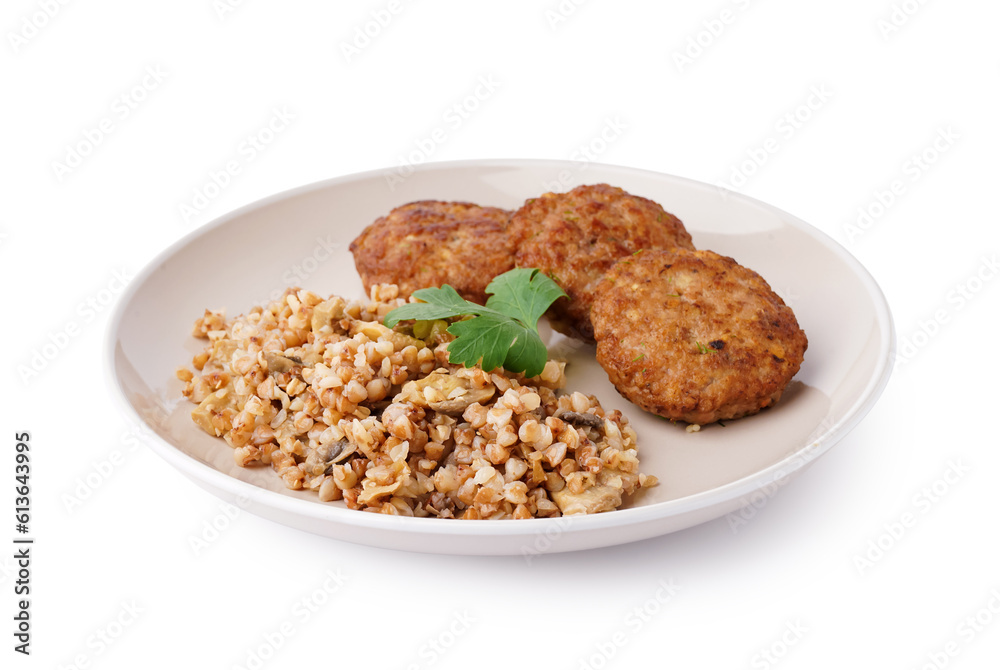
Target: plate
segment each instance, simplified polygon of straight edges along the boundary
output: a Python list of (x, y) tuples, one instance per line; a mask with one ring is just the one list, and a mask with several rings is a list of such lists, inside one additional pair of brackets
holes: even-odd
[[(428, 164), (407, 172), (383, 170), (332, 179), (281, 193), (234, 211), (194, 231), (160, 254), (134, 279), (116, 307), (108, 332), (106, 355), (111, 384), (126, 413), (150, 427), (152, 449), (204, 489), (255, 514), (308, 532), (378, 547), (451, 554), (538, 554), (617, 545), (679, 530), (731, 513), (775, 491), (849, 433), (874, 405), (891, 373), (895, 340), (889, 308), (875, 281), (847, 251), (820, 231), (785, 212), (745, 196), (691, 180), (631, 168), (560, 161), (488, 160)], [(192, 323), (207, 308), (225, 308), (232, 317), (279, 295), (288, 285), (297, 285), (321, 295), (364, 296), (348, 246), (362, 228), (397, 205), (420, 199), (462, 200), (513, 209), (540, 193), (603, 181), (657, 201), (683, 221), (697, 247), (728, 255), (761, 274), (794, 310), (810, 341), (802, 368), (776, 406), (749, 418), (707, 426), (695, 433), (641, 411), (618, 395), (594, 357), (594, 348), (548, 333), (550, 349), (567, 358), (567, 389), (594, 393), (606, 408), (620, 408), (638, 432), (641, 469), (661, 481), (623, 509), (595, 515), (531, 520), (473, 521), (398, 517), (347, 510), (342, 503), (320, 503), (313, 492), (288, 491), (270, 469), (243, 469), (235, 465), (229, 445), (200, 431), (189, 418), (192, 405), (180, 396), (182, 386), (173, 373), (203, 347), (191, 334)]]

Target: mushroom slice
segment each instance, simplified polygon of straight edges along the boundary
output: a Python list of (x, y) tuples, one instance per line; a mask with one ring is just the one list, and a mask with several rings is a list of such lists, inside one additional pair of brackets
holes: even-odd
[[(369, 469), (365, 478), (361, 483), (361, 491), (358, 497), (358, 503), (362, 505), (371, 505), (379, 498), (394, 493), (401, 488), (409, 477), (410, 471), (404, 461), (394, 461), (390, 464)], [(375, 470), (382, 470), (376, 477), (371, 473)]]
[(407, 382), (394, 400), (395, 402), (408, 401), (415, 405), (426, 407), (441, 413), (460, 416), (470, 404), (482, 403), (493, 397), (496, 388), (492, 385), (482, 388), (474, 388), (469, 380), (448, 374), (435, 372), (419, 380)]
[(568, 487), (550, 493), (551, 498), (558, 506), (564, 515), (581, 514), (590, 514), (614, 510), (622, 504), (621, 490), (612, 486), (600, 485), (595, 485), (580, 493), (572, 493)]
[(313, 309), (311, 320), (311, 328), (313, 332), (318, 332), (324, 327), (332, 324), (333, 320), (339, 320), (343, 318), (345, 314), (345, 303), (343, 299), (339, 297), (335, 297), (328, 300), (317, 304)]
[(212, 424), (212, 417), (226, 409), (235, 409), (233, 401), (233, 395), (229, 386), (207, 395), (202, 402), (191, 413), (192, 420), (207, 433), (217, 437), (223, 434)]
[(265, 351), (264, 356), (269, 372), (274, 373), (281, 373), (290, 372), (296, 367), (302, 367), (304, 363), (300, 358), (293, 356), (288, 356), (280, 352), (272, 351)]
[(330, 450), (326, 459), (327, 465), (327, 470), (329, 470), (331, 465), (341, 463), (345, 461), (357, 451), (358, 447), (356, 444), (352, 443), (345, 439), (342, 439), (330, 445)]
[(334, 442), (323, 444), (309, 453), (305, 463), (305, 469), (310, 475), (331, 474), (333, 465), (344, 462), (357, 451), (357, 445), (353, 444), (344, 438)]
[(588, 426), (600, 429), (604, 428), (605, 422), (604, 418), (592, 413), (580, 413), (572, 411), (566, 411), (556, 414), (556, 417), (566, 422), (579, 426)]

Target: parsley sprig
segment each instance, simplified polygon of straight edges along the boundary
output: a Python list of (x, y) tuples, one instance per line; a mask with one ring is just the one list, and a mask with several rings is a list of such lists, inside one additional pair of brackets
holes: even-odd
[(450, 285), (416, 290), (412, 295), (423, 302), (407, 304), (390, 311), (383, 323), (390, 328), (404, 320), (432, 320), (463, 316), (473, 317), (453, 323), (446, 329), (456, 338), (448, 344), (449, 361), (469, 367), (479, 364), (487, 371), (503, 366), (507, 371), (522, 372), (529, 377), (541, 374), (547, 359), (547, 351), (538, 333), (537, 322), (555, 300), (566, 295), (553, 280), (535, 268), (517, 268), (495, 277), (485, 290), (491, 295), (484, 306), (463, 299)]

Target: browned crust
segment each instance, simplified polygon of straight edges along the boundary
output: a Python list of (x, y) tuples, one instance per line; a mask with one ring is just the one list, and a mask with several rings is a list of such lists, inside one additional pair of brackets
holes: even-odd
[(616, 261), (641, 249), (682, 247), (693, 249), (691, 238), (679, 219), (665, 211), (658, 203), (606, 184), (580, 186), (562, 194), (548, 193), (529, 200), (512, 216), (509, 229), (517, 266), (538, 268), (550, 276), (566, 291), (568, 298), (558, 300), (548, 312), (559, 329), (593, 342), (593, 329), (589, 314), (595, 291), (603, 275)]
[(419, 288), (434, 287), (448, 283), (467, 299), (479, 303), (486, 302), (486, 287), (495, 276), (512, 269), (514, 263), (507, 230), (510, 211), (463, 202), (448, 202), (428, 200), (409, 203), (396, 208), (367, 227), (349, 246), (367, 292), (374, 284), (393, 283), (399, 286), (401, 296), (406, 297)]
[(799, 370), (808, 342), (792, 311), (757, 273), (738, 264), (735, 260), (710, 251), (648, 250), (618, 263), (608, 272), (597, 293), (592, 312), (597, 342), (597, 359), (621, 395), (648, 411), (670, 419), (700, 424), (750, 415), (777, 402), (789, 381)]

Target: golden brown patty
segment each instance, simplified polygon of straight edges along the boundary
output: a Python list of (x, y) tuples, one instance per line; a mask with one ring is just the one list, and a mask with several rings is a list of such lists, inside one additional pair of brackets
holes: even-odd
[(733, 260), (710, 251), (646, 250), (613, 266), (599, 289), (591, 312), (597, 341), (597, 358), (622, 396), (648, 411), (672, 419), (701, 424), (753, 414), (777, 402), (789, 380), (798, 372), (808, 340), (800, 328), (792, 311), (758, 274)]
[(506, 230), (510, 215), (509, 211), (462, 202), (429, 201), (410, 203), (396, 208), (367, 227), (349, 246), (367, 292), (373, 284), (396, 283), (403, 298), (421, 288), (451, 285), (466, 299), (481, 303), (486, 302), (485, 288), (494, 277), (513, 268), (513, 257)]
[(566, 291), (568, 298), (559, 299), (548, 312), (557, 328), (593, 342), (593, 329), (589, 314), (595, 291), (602, 277), (615, 261), (644, 248), (694, 248), (690, 237), (680, 220), (668, 213), (657, 203), (605, 184), (579, 186), (565, 194), (547, 193), (538, 198), (530, 199), (512, 216), (509, 228), (517, 266), (538, 268), (550, 276)]

